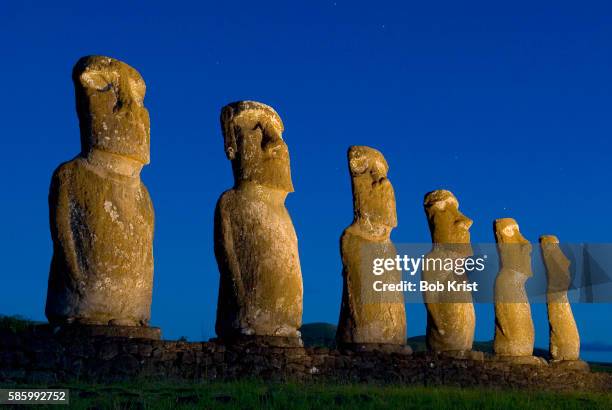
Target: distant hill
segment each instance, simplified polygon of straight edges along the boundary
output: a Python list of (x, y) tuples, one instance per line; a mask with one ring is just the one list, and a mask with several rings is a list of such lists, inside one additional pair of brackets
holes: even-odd
[(18, 315), (8, 316), (0, 314), (0, 329), (4, 330), (8, 330), (13, 333), (17, 333), (22, 331), (38, 323), (34, 321), (30, 320)]
[(329, 323), (318, 322), (314, 323), (304, 324), (300, 329), (300, 330), (305, 347), (326, 347), (331, 348), (335, 347), (335, 339), (337, 326)]

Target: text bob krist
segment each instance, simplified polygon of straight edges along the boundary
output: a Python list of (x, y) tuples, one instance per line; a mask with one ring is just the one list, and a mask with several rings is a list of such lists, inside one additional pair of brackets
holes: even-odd
[[(480, 272), (484, 271), (487, 256), (458, 258), (456, 257), (431, 257), (423, 255), (415, 258), (408, 255), (396, 255), (395, 258), (374, 258), (372, 261), (372, 274), (379, 277), (388, 271), (403, 271), (407, 273), (411, 276), (415, 276), (419, 270), (432, 271), (442, 271), (452, 273), (459, 276), (475, 271)], [(447, 286), (443, 286), (439, 283), (432, 284), (422, 280), (418, 289), (421, 291), (433, 290), (434, 291), (478, 291), (477, 284), (464, 281), (460, 282), (456, 281), (449, 281)], [(374, 281), (372, 284), (374, 290), (378, 292), (386, 290), (397, 291), (413, 291), (417, 290), (416, 284), (403, 281), (395, 286), (383, 285), (383, 281)]]

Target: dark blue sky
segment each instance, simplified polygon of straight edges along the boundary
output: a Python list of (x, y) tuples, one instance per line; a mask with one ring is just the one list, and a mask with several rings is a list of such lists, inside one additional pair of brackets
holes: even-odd
[[(0, 194), (2, 268), (0, 290), (0, 312), (42, 319), (51, 246), (48, 229), (47, 192), (52, 169), (80, 151), (71, 74), (72, 65), (83, 55), (102, 54), (121, 59), (138, 69), (147, 83), (146, 105), (151, 113), (152, 163), (142, 173), (156, 207), (155, 284), (152, 321), (171, 339), (186, 334), (192, 341), (213, 336), (218, 278), (212, 243), (213, 208), (219, 194), (232, 185), (230, 163), (225, 159), (218, 118), (221, 106), (236, 99), (254, 99), (274, 106), (284, 120), (296, 191), (286, 200), (298, 233), (305, 289), (304, 321), (337, 322), (341, 289), (338, 237), (352, 219), (350, 184), (346, 162), (346, 147), (356, 144), (372, 145), (386, 155), (397, 197), (399, 225), (392, 235), (396, 242), (428, 242), (429, 234), (421, 202), (425, 192), (438, 188), (450, 188), (459, 198), (462, 210), (475, 221), (472, 231), (473, 242), (493, 242), (491, 223), (496, 217), (516, 217), (525, 236), (534, 242), (541, 233), (554, 233), (564, 242), (612, 242), (610, 141), (612, 133), (612, 10), (607, 2), (549, 2), (476, 3), (454, 2), (359, 2), (338, 0), (322, 2), (148, 2), (144, 5), (87, 2), (35, 4), (27, 1), (4, 1), (0, 7), (0, 71), (3, 81), (0, 103), (2, 188)], [(612, 336), (609, 305), (580, 305), (574, 309), (584, 341), (608, 341)], [(494, 330), (491, 306), (480, 306), (477, 312), (477, 339), (490, 339)], [(407, 306), (409, 335), (424, 334), (425, 312), (421, 305)], [(543, 305), (533, 306), (538, 346), (547, 345), (547, 324)]]

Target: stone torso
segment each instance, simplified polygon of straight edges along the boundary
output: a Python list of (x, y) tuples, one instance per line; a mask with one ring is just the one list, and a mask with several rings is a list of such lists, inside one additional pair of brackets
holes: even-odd
[(54, 247), (46, 314), (51, 320), (72, 321), (95, 324), (144, 325), (149, 322), (153, 273), (153, 260), (152, 247), (154, 224), (154, 212), (148, 192), (138, 177), (129, 177), (109, 173), (92, 166), (80, 157), (61, 166), (53, 176), (50, 195), (51, 225)]
[[(472, 349), (475, 324), (475, 313), (473, 305), (471, 291), (447, 291), (448, 282), (468, 280), (467, 274), (458, 275), (451, 271), (422, 269), (422, 280), (432, 283), (441, 282), (445, 287), (445, 291), (439, 292), (423, 292), (427, 315), (426, 341), (429, 349), (435, 351), (466, 351)], [(429, 259), (440, 259), (445, 260), (446, 258), (457, 259), (455, 255), (447, 252), (434, 250), (425, 257)]]
[(390, 240), (386, 240), (378, 242), (368, 239), (359, 234), (355, 228), (349, 227), (344, 232), (341, 239), (341, 252), (343, 264), (343, 292), (340, 319), (337, 338), (339, 343), (355, 343), (406, 344), (406, 322), (404, 301), (402, 292), (375, 292), (372, 285), (375, 280), (380, 280), (385, 283), (396, 284), (402, 280), (401, 271), (387, 271), (384, 275), (375, 277), (371, 270), (373, 258), (395, 258), (396, 250)]
[(558, 240), (555, 236), (551, 244), (549, 237), (544, 236), (546, 243), (541, 246), (547, 274), (547, 308), (549, 323), (549, 350), (553, 360), (579, 360), (580, 348), (580, 339), (577, 327), (569, 301), (567, 292), (571, 283), (570, 261), (564, 256), (558, 245)]
[(495, 327), (494, 350), (497, 355), (504, 356), (528, 356), (533, 354), (534, 340), (534, 327), (532, 319), (530, 306), (525, 288), (525, 283), (529, 276), (511, 269), (502, 268), (497, 276), (495, 284)]
[(240, 334), (247, 335), (282, 336), (295, 337), (301, 324), (302, 308), (302, 282), (296, 235), (292, 222), (283, 201), (273, 201), (245, 193), (238, 189), (233, 189), (224, 193), (219, 200), (215, 217), (215, 251), (221, 274), (221, 279), (217, 320), (217, 332), (221, 337)]
[(569, 269), (561, 270), (554, 265), (547, 268), (548, 277), (547, 308), (550, 332), (549, 333), (549, 348), (551, 356), (554, 360), (579, 360), (580, 348), (580, 339), (578, 330), (568, 298), (567, 291), (569, 284), (570, 273)]
[(550, 330), (549, 340), (550, 354), (554, 360), (578, 360), (580, 352), (580, 339), (576, 323), (569, 303), (563, 303), (556, 301), (548, 303), (548, 314)]

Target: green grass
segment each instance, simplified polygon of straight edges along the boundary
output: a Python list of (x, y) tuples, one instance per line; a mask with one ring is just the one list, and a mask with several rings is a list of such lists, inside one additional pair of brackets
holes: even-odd
[(415, 409), (548, 409), (607, 409), (612, 408), (612, 394), (575, 393), (569, 394), (516, 391), (500, 391), (481, 389), (442, 388), (324, 384), (268, 384), (258, 381), (240, 381), (238, 382), (193, 384), (189, 383), (122, 383), (111, 385), (68, 384), (54, 387), (70, 389), (71, 408), (78, 409), (98, 408), (103, 409), (255, 409), (263, 408), (268, 409), (394, 409), (398, 408)]

